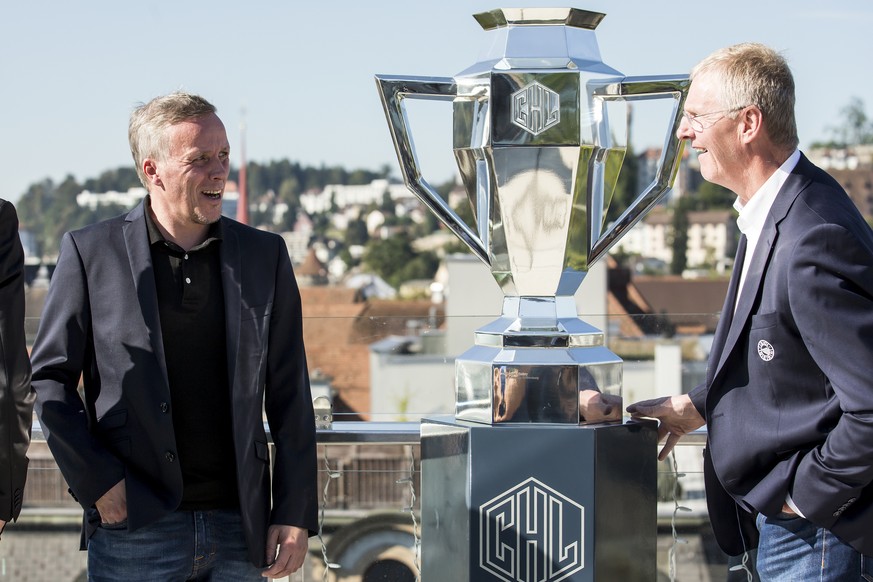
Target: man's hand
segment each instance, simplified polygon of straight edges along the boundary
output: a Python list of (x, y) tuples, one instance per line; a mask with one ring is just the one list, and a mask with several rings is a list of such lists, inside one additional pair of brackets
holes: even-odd
[(667, 438), (665, 443), (659, 454), (658, 459), (664, 461), (682, 436), (703, 426), (706, 423), (693, 404), (688, 394), (679, 396), (665, 397), (635, 403), (628, 406), (627, 410), (634, 418), (649, 417), (660, 420), (658, 431), (659, 442)]
[(268, 578), (277, 578), (286, 577), (297, 571), (303, 565), (308, 549), (308, 530), (293, 526), (283, 525), (271, 525), (268, 530), (267, 536), (266, 559), (271, 565), (262, 572), (262, 576)]
[(122, 522), (126, 520), (128, 515), (127, 511), (125, 479), (122, 479), (102, 496), (96, 501), (95, 505), (100, 515), (102, 524), (113, 524)]

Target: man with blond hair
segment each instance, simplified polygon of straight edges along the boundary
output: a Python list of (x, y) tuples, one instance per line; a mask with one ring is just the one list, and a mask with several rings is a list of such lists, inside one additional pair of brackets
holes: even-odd
[(734, 191), (741, 237), (732, 279), (712, 346), (706, 380), (688, 394), (631, 404), (628, 409), (633, 415), (659, 418), (663, 459), (682, 435), (707, 424), (708, 443), (703, 456), (709, 514), (718, 542), (727, 553), (737, 556), (758, 546), (757, 571), (762, 581), (873, 580), (873, 551), (873, 233), (841, 186), (799, 152), (794, 115), (794, 82), (785, 58), (766, 46), (749, 42), (717, 51), (695, 66), (678, 138), (687, 140), (697, 153), (703, 178)]
[[(88, 549), (88, 579), (95, 582), (204, 580), (236, 582), (288, 576), (304, 563), (309, 537), (317, 527), (315, 427), (303, 341), (300, 296), (282, 237), (246, 226), (221, 216), (222, 199), (229, 172), (229, 145), (224, 126), (210, 103), (195, 94), (174, 93), (143, 104), (132, 113), (128, 133), (137, 171), (149, 195), (129, 214), (65, 234), (32, 355), (36, 407), (47, 441), (73, 495), (85, 509), (83, 543)], [(270, 449), (263, 421), (265, 412), (273, 442), (272, 477)], [(76, 390), (82, 377), (83, 396)]]

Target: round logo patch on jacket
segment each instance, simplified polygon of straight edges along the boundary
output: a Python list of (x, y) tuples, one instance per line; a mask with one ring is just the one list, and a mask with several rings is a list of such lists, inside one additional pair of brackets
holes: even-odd
[(768, 361), (772, 360), (775, 355), (775, 349), (768, 341), (764, 340), (760, 340), (757, 345), (757, 349), (759, 357), (764, 361)]

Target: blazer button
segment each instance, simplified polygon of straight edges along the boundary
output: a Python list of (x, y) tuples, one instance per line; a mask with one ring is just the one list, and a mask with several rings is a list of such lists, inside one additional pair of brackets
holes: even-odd
[(160, 405), (160, 409), (162, 413), (167, 413), (169, 409), (169, 404), (166, 402), (161, 402)]
[(175, 454), (172, 452), (168, 451), (165, 453), (165, 457), (168, 462), (173, 462), (175, 459)]

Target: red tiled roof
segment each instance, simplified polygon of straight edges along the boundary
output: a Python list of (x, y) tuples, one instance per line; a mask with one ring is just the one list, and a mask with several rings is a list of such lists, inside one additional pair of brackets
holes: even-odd
[[(369, 345), (390, 335), (401, 335), (407, 332), (407, 322), (412, 319), (426, 321), (430, 315), (432, 303), (428, 301), (409, 301), (375, 300), (358, 303), (356, 289), (321, 286), (323, 287), (300, 287), (304, 319), (304, 339), (310, 372), (317, 369), (333, 379), (331, 383), (336, 393), (334, 414), (345, 412), (357, 414), (362, 419), (369, 420), (370, 404)], [(444, 318), (443, 307), (439, 306), (436, 315), (437, 325), (442, 325)], [(348, 420), (344, 415), (337, 420)]]

